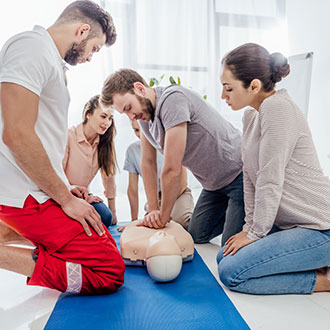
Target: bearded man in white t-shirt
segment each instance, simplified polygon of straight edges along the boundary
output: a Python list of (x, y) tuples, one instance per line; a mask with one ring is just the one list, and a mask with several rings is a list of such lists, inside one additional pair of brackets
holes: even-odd
[[(67, 138), (67, 117), (70, 98), (66, 83), (65, 70), (65, 62), (72, 65), (91, 61), (93, 54), (101, 49), (103, 45), (111, 46), (116, 41), (116, 33), (111, 16), (93, 1), (75, 1), (66, 7), (55, 23), (47, 29), (37, 26), (33, 30), (16, 35), (7, 41), (0, 54), (1, 110), (0, 172), (3, 173), (0, 183), (0, 243), (0, 268), (20, 273), (28, 277), (28, 284), (44, 286), (62, 291), (89, 294), (112, 292), (123, 284), (124, 265), (113, 239), (102, 223), (98, 214), (92, 206), (85, 201), (87, 191), (78, 187), (71, 189), (65, 176), (62, 165)], [(31, 250), (3, 245), (11, 242), (29, 242), (36, 247), (31, 257)]]

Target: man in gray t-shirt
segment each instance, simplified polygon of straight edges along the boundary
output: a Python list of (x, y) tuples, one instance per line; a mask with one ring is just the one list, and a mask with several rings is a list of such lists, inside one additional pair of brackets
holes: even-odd
[[(170, 215), (179, 186), (178, 181), (182, 165), (190, 169), (201, 184), (203, 189), (195, 208), (189, 226), (189, 231), (192, 235), (196, 243), (204, 243), (223, 232), (223, 245), (229, 237), (241, 231), (244, 221), (243, 182), (242, 178), (241, 143), (241, 133), (228, 122), (210, 105), (203, 100), (198, 94), (191, 90), (178, 85), (173, 85), (166, 87), (150, 88), (139, 74), (132, 70), (122, 69), (110, 76), (105, 82), (102, 93), (102, 104), (107, 105), (113, 105), (118, 112), (127, 114), (129, 118), (138, 120), (143, 133), (141, 137), (142, 155), (141, 168), (149, 206), (148, 213), (144, 219), (144, 225), (155, 228), (162, 228), (170, 219)], [(164, 154), (164, 164), (161, 175), (162, 195), (162, 201), (160, 211), (156, 202), (157, 190), (157, 176), (156, 149)]]
[[(139, 201), (138, 183), (139, 177), (142, 173), (140, 164), (141, 162), (141, 148), (140, 141), (133, 142), (135, 143), (130, 144), (126, 151), (124, 166), (124, 170), (129, 171), (129, 179), (127, 193), (131, 210), (131, 219), (134, 220), (138, 219)], [(171, 218), (176, 222), (182, 225), (187, 231), (194, 207), (193, 198), (190, 190), (187, 186), (187, 170), (184, 168), (182, 172), (180, 188), (171, 213)], [(158, 184), (159, 204), (161, 203), (161, 192), (160, 177), (163, 164), (163, 155), (157, 151)], [(136, 120), (132, 120), (132, 127), (136, 136), (140, 139), (140, 127)]]

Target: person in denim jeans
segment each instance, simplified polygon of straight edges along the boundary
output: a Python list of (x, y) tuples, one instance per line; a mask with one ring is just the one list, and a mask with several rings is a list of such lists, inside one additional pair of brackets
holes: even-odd
[(275, 84), (291, 72), (286, 57), (279, 53), (269, 54), (267, 50), (259, 45), (250, 43), (238, 47), (227, 54), (222, 61), (221, 82), (223, 86), (222, 98), (235, 110), (250, 106), (245, 111), (243, 121), (243, 130), (242, 153), (244, 180), (245, 224), (242, 231), (228, 239), (224, 246), (219, 252), (217, 258), (220, 279), (229, 289), (240, 292), (254, 294), (308, 294), (319, 291), (330, 291), (330, 271), (328, 266), (330, 262), (330, 182), (321, 169), (308, 125), (302, 113), (284, 89), (275, 91)]
[(245, 215), (244, 210), (243, 183), (243, 176), (242, 171), (231, 183), (224, 187), (213, 191), (203, 189), (196, 204), (189, 226), (189, 233), (193, 236), (195, 243), (205, 243), (222, 233), (221, 241), (222, 245), (233, 235), (240, 231), (243, 225), (243, 220)]
[[(205, 243), (223, 232), (224, 241), (241, 230), (244, 222), (244, 212), (241, 151), (241, 133), (227, 121), (209, 104), (199, 95), (190, 89), (179, 85), (172, 85), (165, 87), (151, 88), (137, 72), (129, 69), (121, 69), (108, 77), (103, 87), (101, 101), (104, 106), (112, 106), (120, 113), (124, 113), (132, 120), (137, 119), (141, 128), (141, 169), (148, 202), (147, 214), (144, 218), (143, 225), (153, 228), (163, 228), (171, 218), (171, 213), (180, 188), (180, 179), (183, 165), (189, 169), (201, 184), (203, 189), (189, 224), (188, 230), (196, 243)], [(160, 207), (158, 202), (157, 171), (157, 150), (164, 154), (164, 163), (160, 177), (162, 193)]]

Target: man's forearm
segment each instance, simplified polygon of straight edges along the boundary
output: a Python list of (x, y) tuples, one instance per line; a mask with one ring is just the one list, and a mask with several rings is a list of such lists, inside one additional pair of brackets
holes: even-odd
[(157, 167), (148, 165), (142, 165), (141, 168), (142, 176), (148, 203), (148, 209), (151, 210), (157, 210), (159, 209), (158, 204), (158, 182)]
[(160, 214), (163, 224), (166, 220), (167, 223), (170, 219), (170, 215), (172, 211), (173, 207), (178, 195), (180, 188), (181, 169), (179, 170), (168, 170), (164, 169), (161, 176), (162, 195), (161, 204)]
[(108, 198), (108, 206), (109, 208), (113, 214), (114, 215), (116, 215), (116, 211), (115, 198)]
[(72, 199), (72, 195), (65, 184), (56, 173), (42, 144), (35, 132), (31, 132), (28, 134), (16, 136), (14, 143), (6, 144), (12, 153), (18, 165), (31, 180), (43, 191), (54, 200), (61, 205), (65, 204), (68, 200)]
[(130, 205), (131, 213), (131, 220), (137, 220), (138, 218), (138, 208), (139, 210), (138, 203), (139, 198), (138, 195), (138, 191), (135, 191), (135, 192), (129, 189), (128, 190), (128, 197)]

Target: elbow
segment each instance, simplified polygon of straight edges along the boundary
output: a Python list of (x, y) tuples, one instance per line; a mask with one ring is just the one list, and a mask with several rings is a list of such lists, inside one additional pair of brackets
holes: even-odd
[(176, 178), (179, 180), (181, 179), (181, 174), (182, 168), (181, 166), (178, 166), (174, 167), (164, 167), (161, 174), (161, 178), (165, 177), (169, 177)]
[(128, 187), (127, 191), (127, 195), (130, 197), (136, 196), (137, 194), (137, 189), (134, 189), (130, 187)]
[(10, 149), (14, 149), (12, 148), (15, 146), (15, 142), (17, 145), (17, 133), (16, 135), (13, 131), (6, 129), (3, 130), (2, 139), (3, 143)]
[(153, 159), (149, 157), (144, 157), (146, 158), (141, 158), (140, 164), (141, 170), (145, 169), (149, 170), (152, 169), (157, 168), (157, 159)]
[(141, 167), (141, 171), (142, 173), (146, 172), (150, 172), (154, 167), (155, 169), (155, 165), (150, 162), (141, 162), (140, 167)]
[(5, 125), (4, 125), (3, 129), (2, 138), (3, 143), (12, 151), (14, 151), (17, 147), (21, 146), (27, 142), (33, 135), (34, 131), (29, 130), (24, 127), (18, 126), (14, 128), (10, 128)]

